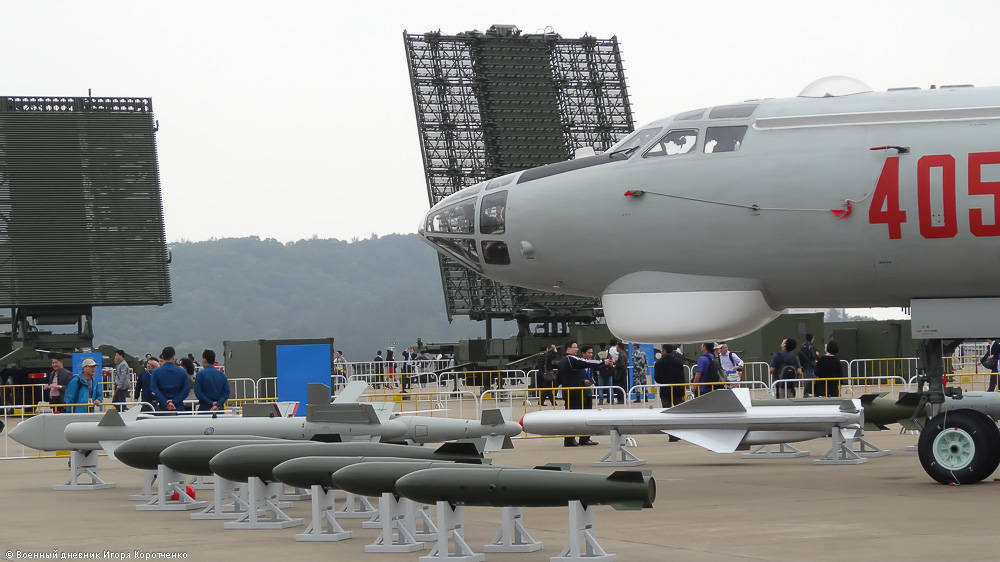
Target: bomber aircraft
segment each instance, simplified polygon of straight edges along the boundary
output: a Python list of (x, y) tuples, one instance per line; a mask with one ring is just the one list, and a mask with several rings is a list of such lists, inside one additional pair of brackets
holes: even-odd
[[(708, 341), (750, 333), (790, 307), (910, 306), (914, 337), (926, 339), (921, 351), (926, 370), (924, 400), (937, 408), (952, 389), (942, 389), (940, 373), (943, 340), (991, 336), (1000, 306), (1000, 245), (1000, 89), (957, 85), (877, 91), (848, 77), (826, 77), (810, 84), (797, 97), (755, 100), (687, 111), (645, 125), (603, 152), (506, 175), (457, 191), (434, 206), (419, 227), (419, 234), (436, 249), (486, 277), (517, 286), (602, 299), (607, 325), (622, 340), (651, 343)], [(974, 482), (989, 476), (1000, 462), (1000, 433), (987, 415), (969, 410), (949, 410), (947, 428), (935, 416), (921, 434), (921, 461), (930, 475), (941, 482)]]

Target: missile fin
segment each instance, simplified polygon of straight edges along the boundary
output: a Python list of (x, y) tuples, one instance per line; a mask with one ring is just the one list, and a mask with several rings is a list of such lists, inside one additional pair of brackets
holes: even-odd
[(500, 450), (503, 448), (504, 440), (507, 436), (495, 435), (491, 435), (486, 437), (485, 444), (484, 449), (483, 447), (484, 452), (495, 452)]
[(488, 410), (483, 410), (481, 417), (481, 425), (500, 425), (506, 422), (499, 409), (490, 409)]
[(627, 470), (623, 470), (621, 471), (615, 471), (606, 479), (610, 481), (629, 482), (642, 482), (645, 475), (643, 471)]
[(664, 432), (717, 453), (731, 453), (736, 451), (747, 433), (747, 429), (681, 429), (677, 430), (664, 430)]
[[(504, 449), (514, 449), (514, 445), (512, 440), (509, 436), (505, 436), (504, 439), (503, 444), (501, 448)], [(0, 427), (0, 431), (2, 431), (2, 427)]]
[(98, 441), (101, 447), (109, 457), (117, 459), (114, 454), (117, 447), (121, 445), (125, 441)]
[(571, 471), (571, 463), (547, 463), (544, 465), (535, 466), (534, 469), (541, 470), (548, 470), (568, 472)]
[(333, 401), (334, 404), (342, 403), (357, 402), (361, 395), (368, 391), (369, 386), (368, 383), (360, 380), (354, 380), (349, 382), (336, 398)]
[(853, 399), (846, 399), (840, 402), (839, 411), (847, 413), (858, 413), (859, 411), (858, 406)]
[(918, 405), (920, 397), (919, 393), (911, 392), (901, 392), (896, 402), (896, 405), (912, 407), (914, 408)]
[(137, 420), (142, 412), (140, 407), (133, 407), (124, 412), (120, 412), (120, 415), (125, 422), (132, 422)]
[[(117, 410), (113, 409), (107, 411), (98, 423), (98, 427), (125, 427), (126, 424)], [(134, 408), (138, 410), (140, 408)]]
[(614, 509), (617, 510), (641, 510), (644, 506), (643, 502), (638, 502), (632, 501), (630, 502), (617, 502), (608, 504)]
[(724, 389), (710, 392), (692, 400), (681, 403), (663, 411), (671, 413), (746, 413), (750, 408), (750, 399), (748, 389)]
[(871, 403), (877, 398), (884, 396), (888, 394), (888, 392), (879, 392), (873, 393), (864, 394), (860, 397), (861, 403), (864, 407)]
[(436, 449), (435, 453), (446, 455), (462, 454), (473, 455), (477, 455), (481, 456), (483, 451), (484, 440), (480, 439), (465, 441), (446, 442)]
[(370, 424), (377, 425), (381, 423), (371, 403), (356, 403), (331, 404), (328, 408), (312, 409), (313, 404), (307, 405), (307, 412), (312, 415), (307, 415), (307, 422), (317, 422), (359, 424)]

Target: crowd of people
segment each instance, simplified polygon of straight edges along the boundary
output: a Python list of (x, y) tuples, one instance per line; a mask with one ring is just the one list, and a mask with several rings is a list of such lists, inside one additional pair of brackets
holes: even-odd
[[(608, 345), (600, 344), (596, 354), (593, 346), (571, 341), (560, 351), (554, 344), (540, 350), (536, 357), (537, 375), (531, 383), (542, 405), (554, 405), (562, 398), (567, 409), (593, 409), (595, 394), (599, 404), (623, 404), (627, 398), (620, 389), (630, 388), (627, 376), (630, 358), (632, 367), (632, 386), (646, 386), (649, 360), (638, 344), (633, 344), (631, 356), (626, 354), (626, 344), (615, 340)], [(704, 342), (700, 347), (700, 354), (692, 369), (692, 378), (688, 380), (684, 364), (686, 360), (679, 345), (663, 344), (656, 352), (653, 367), (653, 381), (658, 387), (661, 407), (668, 408), (684, 402), (689, 387), (695, 397), (720, 388), (731, 387), (742, 380), (745, 363), (726, 343)], [(800, 348), (794, 338), (784, 338), (770, 362), (770, 373), (773, 380), (789, 380), (789, 384), (775, 385), (777, 397), (794, 397), (796, 388), (804, 378), (803, 391), (804, 396), (839, 396), (843, 375), (843, 364), (837, 356), (840, 348), (835, 340), (826, 342), (822, 356), (815, 346), (813, 334), (806, 334), (804, 343)], [(564, 443), (566, 447), (595, 444), (589, 437), (566, 437)], [(640, 390), (633, 397), (634, 403), (645, 399), (645, 392)]]
[[(185, 402), (192, 395), (198, 402), (198, 411), (222, 411), (231, 394), (227, 377), (218, 367), (215, 351), (208, 349), (203, 350), (200, 364), (191, 353), (179, 359), (174, 348), (167, 345), (156, 359), (148, 353), (141, 362), (142, 372), (137, 378), (132, 389), (132, 370), (127, 363), (125, 350), (117, 350), (114, 356), (114, 366), (112, 378), (113, 389), (110, 403), (125, 411), (130, 400), (138, 400), (143, 410), (182, 411), (187, 409)], [(101, 379), (97, 375), (99, 365), (93, 358), (85, 358), (81, 364), (81, 373), (74, 375), (65, 368), (62, 358), (53, 355), (45, 389), (49, 403), (59, 411), (86, 412), (92, 408), (102, 406), (105, 400)], [(62, 409), (61, 404), (72, 405)]]

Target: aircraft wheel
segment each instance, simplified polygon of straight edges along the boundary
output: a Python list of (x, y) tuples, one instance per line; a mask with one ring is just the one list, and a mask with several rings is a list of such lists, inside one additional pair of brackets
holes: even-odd
[(924, 470), (935, 480), (943, 484), (969, 484), (978, 482), (990, 476), (1000, 464), (1000, 432), (993, 420), (980, 412), (964, 409), (939, 414), (929, 421), (921, 433), (918, 444), (918, 454)]

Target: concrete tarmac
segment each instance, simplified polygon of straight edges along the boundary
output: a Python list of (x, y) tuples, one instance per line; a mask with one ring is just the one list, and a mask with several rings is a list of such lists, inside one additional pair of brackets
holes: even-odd
[[(596, 536), (606, 551), (616, 553), (619, 561), (842, 560), (995, 560), (1000, 558), (994, 494), (1000, 494), (995, 478), (974, 486), (942, 486), (932, 481), (921, 468), (915, 452), (903, 451), (917, 436), (885, 431), (868, 433), (868, 440), (894, 453), (856, 466), (815, 466), (810, 463), (830, 446), (828, 438), (795, 446), (812, 452), (810, 458), (744, 461), (738, 454), (720, 455), (683, 442), (668, 443), (666, 436), (641, 435), (635, 453), (648, 463), (639, 469), (652, 470), (657, 480), (657, 498), (653, 510), (617, 511), (605, 506), (596, 507)], [(420, 554), (363, 554), (363, 546), (373, 540), (378, 531), (361, 529), (359, 520), (340, 521), (356, 537), (336, 543), (301, 543), (293, 539), (304, 527), (277, 530), (223, 530), (223, 521), (192, 521), (188, 512), (137, 512), (127, 496), (141, 489), (142, 473), (102, 456), (99, 474), (118, 488), (95, 491), (54, 491), (51, 487), (67, 480), (66, 459), (0, 460), (0, 560), (10, 551), (69, 552), (137, 551), (186, 553), (188, 560), (258, 560), (262, 559), (415, 561)], [(561, 438), (515, 439), (516, 449), (491, 455), (496, 465), (531, 466), (548, 462), (571, 462), (575, 471), (609, 474), (613, 469), (589, 466), (606, 452), (607, 438), (598, 437), (599, 447), (563, 448)], [(544, 541), (545, 549), (529, 554), (486, 554), (486, 561), (542, 562), (558, 554), (566, 541), (568, 517), (566, 508), (533, 508), (525, 510), (525, 525), (536, 540)], [(466, 540), (475, 550), (489, 542), (499, 529), (499, 509), (473, 508), (466, 509)], [(286, 512), (309, 520), (309, 501), (300, 501)], [(211, 491), (202, 491), (198, 499), (211, 499)]]

